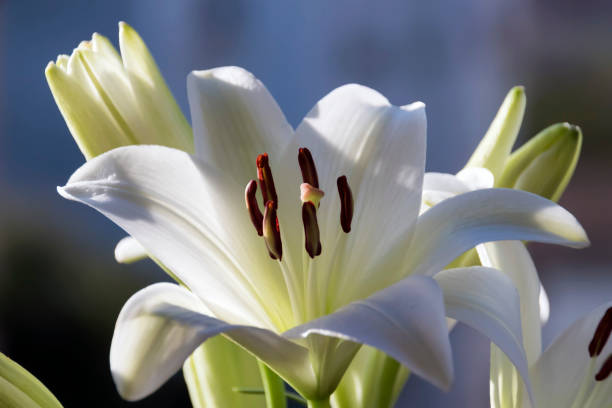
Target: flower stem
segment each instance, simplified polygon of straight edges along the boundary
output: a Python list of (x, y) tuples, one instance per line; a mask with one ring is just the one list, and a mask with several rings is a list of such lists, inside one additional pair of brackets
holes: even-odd
[(327, 399), (319, 400), (308, 400), (307, 403), (307, 407), (310, 408), (329, 408), (331, 407), (330, 403), (329, 398), (325, 398)]
[(258, 361), (261, 378), (264, 388), (267, 408), (286, 408), (287, 406), (284, 384), (283, 380), (266, 365), (262, 362)]

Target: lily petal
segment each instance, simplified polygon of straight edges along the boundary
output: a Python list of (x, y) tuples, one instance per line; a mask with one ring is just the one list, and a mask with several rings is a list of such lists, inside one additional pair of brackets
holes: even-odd
[[(521, 322), (523, 337), (523, 341), (528, 367), (536, 362), (541, 353), (541, 339), (540, 302), (541, 286), (537, 271), (529, 254), (523, 243), (519, 241), (500, 241), (478, 245), (477, 250), (482, 265), (495, 268), (510, 278), (519, 295)], [(505, 406), (502, 402), (518, 407), (522, 405), (525, 394), (524, 386), (515, 367), (505, 354), (495, 345), (495, 344), (491, 344), (490, 382), (491, 399), (495, 408)]]
[(291, 310), (283, 282), (270, 270), (278, 270), (278, 263), (269, 258), (251, 223), (244, 205), (243, 189), (225, 176), (186, 153), (178, 150), (159, 146), (129, 146), (110, 151), (89, 161), (73, 174), (66, 186), (58, 190), (64, 197), (85, 203), (104, 214), (124, 229), (139, 242), (154, 259), (169, 269), (186, 285), (199, 296), (218, 317), (234, 323), (247, 322), (269, 328), (290, 325)]
[(472, 190), (463, 180), (452, 174), (435, 172), (428, 172), (424, 174), (423, 190), (446, 192), (450, 195), (458, 195)]
[(523, 341), (529, 367), (537, 360), (541, 353), (541, 330), (539, 301), (540, 295), (540, 283), (536, 268), (524, 244), (519, 241), (500, 241), (478, 245), (477, 250), (483, 266), (494, 268), (500, 271), (510, 278), (519, 295), (520, 301), (520, 312), (522, 325)]
[(466, 193), (446, 200), (435, 206), (419, 217), (415, 235), (420, 238), (414, 241), (408, 250), (397, 246), (393, 251), (405, 254), (406, 265), (403, 274), (411, 273), (432, 275), (441, 270), (459, 255), (480, 243), (501, 240), (525, 240), (559, 244), (578, 248), (587, 246), (589, 242), (585, 232), (573, 215), (555, 203), (530, 193), (506, 189), (484, 189)]
[(148, 255), (146, 251), (138, 241), (131, 236), (127, 236), (120, 240), (117, 244), (115, 248), (115, 258), (118, 263), (122, 263), (127, 264), (135, 262), (143, 259), (147, 257)]
[(494, 177), (492, 172), (486, 168), (482, 167), (467, 167), (457, 173), (456, 177), (467, 185), (469, 186), (470, 190), (484, 189), (488, 188), (492, 188), (494, 185)]
[(273, 170), (274, 164), (293, 134), (293, 130), (275, 101), (263, 84), (249, 72), (239, 67), (222, 67), (204, 71), (194, 71), (187, 77), (187, 89), (195, 138), (194, 139), (196, 155), (208, 163), (234, 178), (237, 183), (243, 186), (257, 175), (255, 162), (257, 155), (266, 152), (270, 154)]
[(264, 361), (301, 392), (308, 392), (313, 386), (313, 380), (306, 349), (270, 331), (249, 326), (231, 325), (210, 316), (202, 302), (192, 293), (178, 285), (167, 283), (157, 283), (138, 292), (129, 299), (119, 315), (111, 347), (110, 360), (112, 375), (119, 392), (123, 398), (130, 400), (138, 400), (150, 394), (181, 368), (187, 358), (205, 339), (225, 332), (232, 339)]
[[(402, 240), (407, 246), (412, 238), (411, 233), (419, 211), (424, 170), (426, 123), (424, 104), (419, 102), (400, 107), (394, 106), (381, 94), (367, 87), (351, 84), (338, 88), (320, 100), (301, 123), (296, 132), (296, 143), (311, 150), (318, 170), (320, 187), (328, 191), (318, 211), (323, 252), (317, 266), (321, 276), (331, 277), (331, 282), (322, 279), (322, 287), (328, 289), (328, 293), (343, 293), (345, 297), (336, 299), (327, 310), (332, 310), (353, 300), (366, 296), (390, 284), (373, 278), (371, 284), (363, 284), (362, 279), (367, 279), (390, 243)], [(336, 187), (337, 178), (346, 174), (354, 199), (355, 216), (349, 235), (340, 230), (340, 201)], [(351, 271), (351, 276), (331, 272), (335, 264), (344, 264), (342, 270)], [(344, 249), (325, 253), (325, 243), (336, 243)], [(357, 281), (360, 287), (370, 287), (371, 291), (367, 293), (356, 293), (353, 287)], [(399, 214), (395, 218), (388, 214)]]
[(523, 345), (521, 325), (519, 296), (511, 280), (498, 270), (484, 267), (470, 267), (445, 270), (435, 275), (435, 279), (442, 289), (447, 316), (462, 322), (479, 331), (490, 339), (504, 352), (517, 368), (525, 383), (529, 387), (528, 366)]
[(391, 356), (417, 374), (443, 389), (449, 388), (453, 378), (452, 360), (441, 290), (431, 278), (418, 276), (405, 279), (392, 286), (382, 290), (364, 300), (354, 302), (333, 313), (289, 330), (283, 336), (298, 338), (307, 338), (312, 335), (319, 335), (333, 337), (374, 347)]
[(539, 304), (540, 314), (540, 319), (542, 326), (548, 322), (550, 315), (550, 304), (548, 296), (543, 286), (540, 284)]
[[(594, 377), (585, 378), (591, 359), (588, 352), (588, 347), (596, 328), (607, 309), (612, 306), (612, 301), (598, 307), (574, 323), (544, 351), (541, 357), (531, 369), (530, 374), (535, 395), (534, 395), (537, 408), (570, 408), (586, 379), (585, 390), (588, 394), (597, 386), (599, 395), (597, 401), (593, 401), (584, 408), (607, 407), (612, 404), (612, 382), (610, 378), (596, 384)], [(608, 340), (607, 344), (598, 358), (597, 371), (604, 361), (612, 352), (612, 341)]]

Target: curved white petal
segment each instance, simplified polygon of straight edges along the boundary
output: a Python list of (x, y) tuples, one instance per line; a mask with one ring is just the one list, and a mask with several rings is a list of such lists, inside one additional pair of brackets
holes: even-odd
[[(384, 96), (367, 87), (351, 84), (338, 88), (320, 100), (304, 119), (296, 131), (296, 144), (310, 149), (318, 170), (320, 187), (326, 194), (321, 203), (318, 214), (323, 252), (316, 267), (322, 277), (329, 276), (333, 279), (328, 283), (323, 279), (321, 285), (332, 293), (342, 293), (345, 297), (336, 299), (330, 310), (383, 288), (389, 284), (376, 279), (359, 286), (372, 288), (368, 293), (354, 293), (353, 283), (367, 279), (391, 242), (403, 241), (408, 246), (419, 209), (425, 157), (426, 119), (424, 105), (419, 102), (401, 107), (392, 106)], [(340, 203), (336, 181), (341, 175), (346, 175), (354, 198), (354, 215), (350, 234), (345, 234), (340, 228)], [(330, 273), (335, 264), (342, 264), (344, 270), (351, 274)], [(340, 249), (325, 251), (335, 246)]]
[(311, 390), (314, 382), (306, 349), (268, 330), (245, 326), (231, 325), (209, 316), (208, 312), (200, 300), (189, 291), (177, 285), (168, 283), (159, 283), (150, 286), (134, 294), (124, 306), (118, 318), (112, 343), (110, 357), (111, 372), (119, 393), (127, 400), (137, 400), (143, 398), (153, 392), (182, 367), (184, 361), (207, 338), (223, 333), (257, 356), (268, 364), (301, 392)]
[(369, 345), (382, 351), (394, 358), (414, 372), (443, 389), (449, 388), (453, 378), (451, 353), (441, 291), (432, 278), (422, 277), (410, 277), (392, 286), (382, 290), (364, 300), (354, 302), (333, 313), (292, 329), (283, 334), (288, 337), (305, 338), (311, 335), (321, 335)]
[(394, 253), (405, 254), (406, 266), (403, 273), (433, 274), (441, 270), (459, 255), (480, 243), (501, 240), (526, 240), (553, 243), (579, 248), (589, 245), (588, 239), (585, 232), (573, 215), (555, 203), (530, 193), (506, 189), (484, 189), (466, 193), (446, 200), (433, 207), (419, 217), (416, 229), (416, 238), (408, 250), (398, 245), (393, 249)]
[(494, 177), (492, 172), (486, 168), (480, 167), (468, 167), (458, 172), (456, 176), (459, 180), (463, 181), (472, 190), (491, 188), (494, 186)]
[(542, 325), (546, 324), (548, 322), (550, 315), (550, 304), (549, 299), (544, 287), (540, 284), (539, 302), (540, 316), (540, 321)]
[(115, 248), (115, 252), (114, 252), (116, 261), (119, 263), (129, 264), (143, 259), (148, 256), (146, 251), (144, 248), (137, 240), (130, 236), (126, 236), (118, 242)]
[(435, 279), (442, 289), (447, 316), (462, 322), (479, 331), (490, 339), (507, 355), (517, 368), (525, 383), (529, 383), (527, 362), (523, 345), (521, 325), (519, 296), (511, 280), (499, 271), (491, 268), (481, 267), (472, 267), (445, 270), (435, 275)]
[(65, 187), (57, 189), (63, 196), (92, 206), (122, 227), (144, 247), (150, 255), (170, 270), (205, 302), (217, 317), (235, 323), (244, 323), (268, 327), (283, 326), (289, 323), (291, 312), (277, 262), (269, 258), (263, 241), (257, 235), (244, 206), (244, 189), (228, 178), (184, 152), (160, 146), (131, 146), (113, 150), (91, 160), (74, 173)]
[(499, 241), (476, 246), (478, 253), (483, 266), (497, 269), (510, 278), (519, 295), (520, 303), (520, 313), (523, 337), (523, 342), (529, 366), (537, 360), (541, 353), (541, 331), (539, 301), (540, 293), (540, 283), (536, 268), (527, 250), (521, 241)]
[[(535, 266), (527, 250), (521, 241), (500, 241), (478, 245), (477, 249), (482, 265), (494, 268), (500, 271), (510, 278), (518, 293), (520, 301), (521, 324), (523, 336), (523, 342), (528, 366), (532, 365), (539, 357), (541, 353), (540, 294), (541, 285)], [(492, 343), (491, 348), (490, 381), (491, 398), (500, 402), (494, 407), (501, 407), (506, 405), (520, 407), (523, 402), (525, 391), (519, 374), (510, 360), (496, 345)]]
[(232, 177), (243, 187), (251, 179), (256, 178), (256, 156), (267, 151), (273, 164), (293, 135), (293, 131), (274, 99), (262, 83), (249, 72), (239, 67), (222, 67), (203, 71), (194, 71), (188, 75), (187, 82), (188, 95), (194, 132), (194, 139), (196, 155)]
[(446, 173), (432, 172), (428, 172), (424, 174), (423, 190), (428, 191), (433, 191), (444, 192), (455, 195), (467, 192), (471, 190), (470, 186), (466, 182), (455, 175)]
[(494, 179), (493, 175), (488, 169), (479, 167), (469, 167), (462, 170), (455, 175), (446, 173), (439, 173), (433, 172), (425, 173), (423, 188), (422, 206), (421, 211), (422, 212), (446, 199), (450, 198), (456, 195), (479, 189), (492, 188), (494, 183)]
[[(588, 347), (596, 328), (607, 309), (612, 306), (612, 301), (598, 307), (574, 323), (544, 351), (541, 357), (531, 369), (530, 373), (537, 408), (569, 408), (574, 401), (586, 377), (586, 387), (587, 397), (596, 385), (594, 374), (587, 372), (591, 361), (588, 351)], [(589, 404), (587, 408), (608, 407), (612, 404), (612, 382), (610, 378), (598, 384), (601, 404)], [(609, 338), (607, 344), (598, 359), (594, 370), (598, 370), (603, 361), (612, 353), (612, 342)]]

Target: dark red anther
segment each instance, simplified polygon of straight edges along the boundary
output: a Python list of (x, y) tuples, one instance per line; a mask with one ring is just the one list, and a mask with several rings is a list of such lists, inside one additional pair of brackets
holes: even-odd
[(316, 207), (312, 202), (308, 201), (303, 203), (302, 208), (302, 218), (304, 227), (305, 239), (305, 248), (310, 257), (313, 258), (321, 254), (321, 247), (319, 229), (316, 214)]
[(282, 244), (275, 203), (271, 201), (266, 201), (265, 210), (263, 218), (263, 237), (271, 257), (274, 259), (282, 260)]
[(606, 379), (611, 374), (612, 370), (612, 353), (606, 360), (602, 366), (599, 371), (595, 376), (595, 380), (598, 381), (602, 381)]
[(264, 205), (266, 205), (270, 201), (274, 204), (275, 208), (278, 208), (278, 200), (273, 179), (271, 170), (268, 161), (268, 157), (267, 153), (259, 154), (256, 160), (257, 172), (259, 183), (262, 193)]
[(606, 312), (600, 321), (596, 329), (592, 339), (588, 347), (589, 353), (591, 357), (598, 356), (602, 351), (605, 346), (608, 339), (612, 331), (612, 307), (609, 307)]
[(342, 228), (345, 233), (349, 233), (351, 230), (351, 224), (353, 216), (354, 207), (353, 206), (353, 198), (351, 190), (348, 184), (347, 177), (344, 175), (337, 179), (337, 185), (339, 193), (341, 206), (340, 221)]
[(245, 197), (246, 207), (249, 213), (251, 221), (253, 224), (259, 236), (263, 236), (263, 216), (259, 208), (256, 197), (257, 186), (257, 182), (255, 180), (251, 180), (247, 185), (245, 191)]
[(318, 174), (317, 173), (313, 158), (309, 149), (305, 148), (299, 148), (298, 155), (298, 160), (302, 175), (303, 182), (307, 183), (316, 188), (319, 188)]

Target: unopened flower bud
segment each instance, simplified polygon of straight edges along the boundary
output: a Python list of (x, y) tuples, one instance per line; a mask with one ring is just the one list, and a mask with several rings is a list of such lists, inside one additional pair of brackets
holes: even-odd
[(523, 86), (516, 86), (510, 90), (485, 135), (472, 155), (465, 167), (484, 167), (491, 171), (496, 179), (501, 175), (505, 163), (509, 155), (517, 137), (523, 118), (526, 102), (525, 92)]
[(574, 172), (580, 152), (582, 143), (582, 134), (580, 128), (566, 123), (553, 125), (543, 130), (511, 155), (506, 164), (502, 175), (496, 182), (495, 187), (512, 188), (531, 192), (554, 201), (558, 201), (567, 186)]

